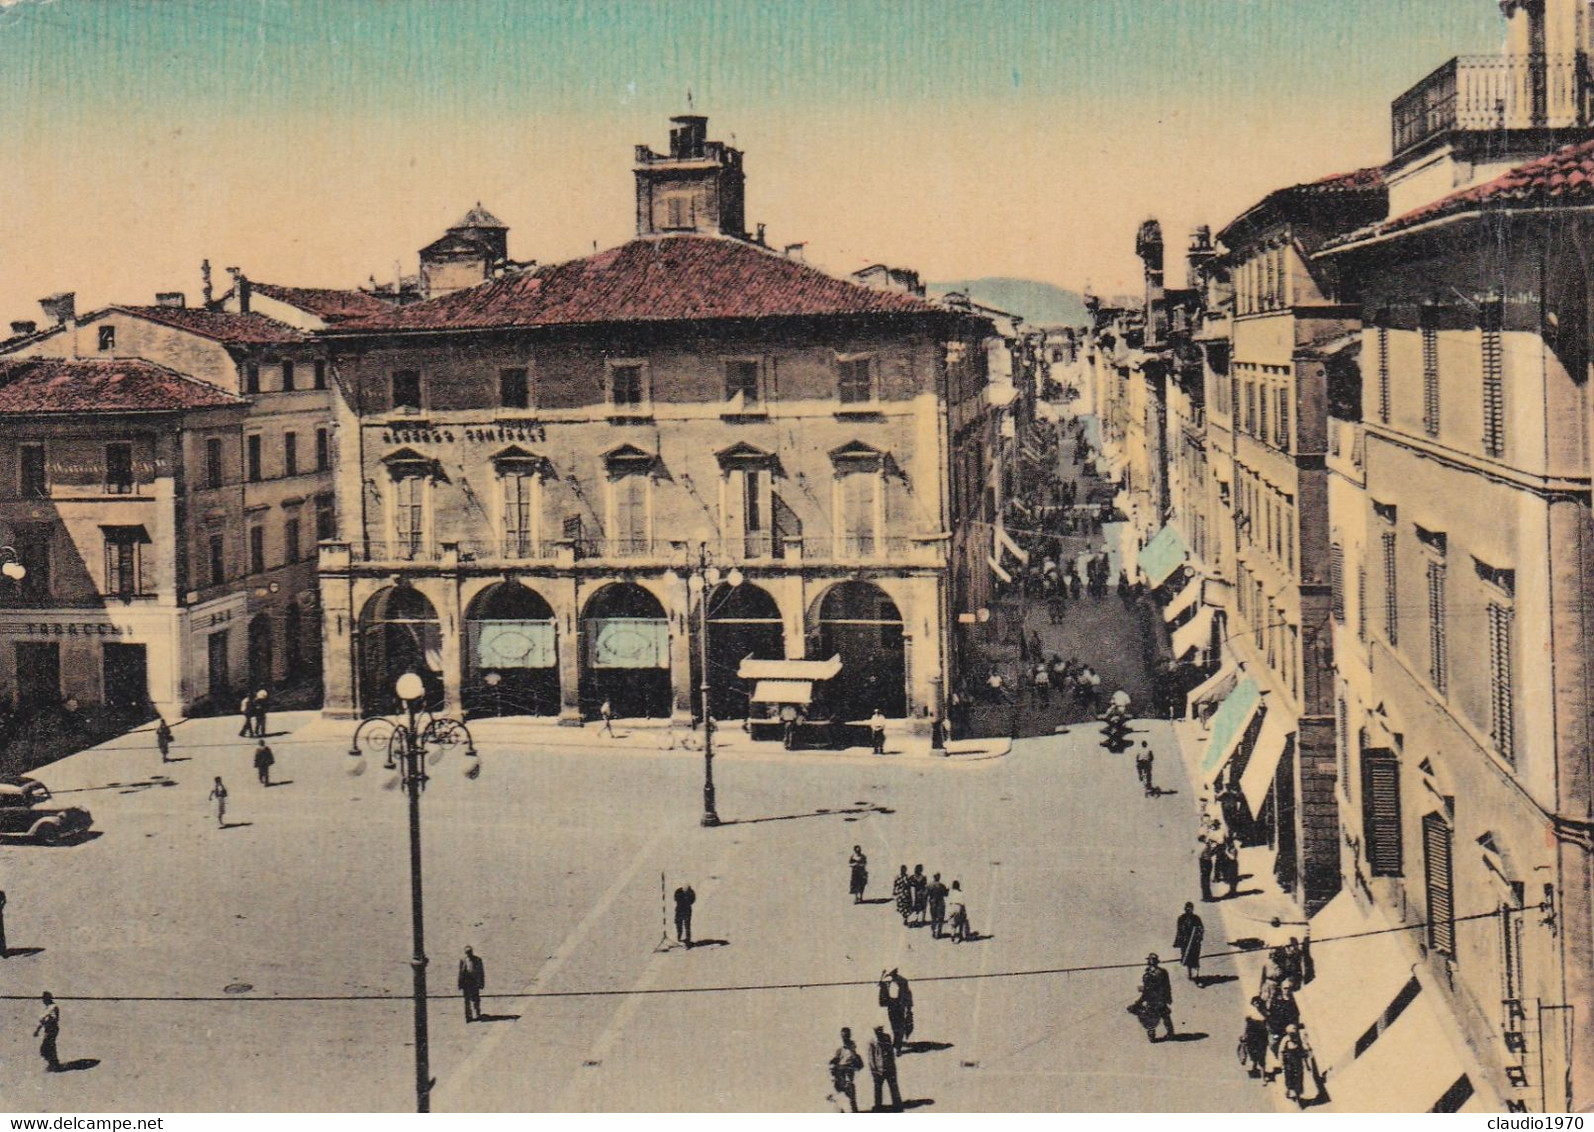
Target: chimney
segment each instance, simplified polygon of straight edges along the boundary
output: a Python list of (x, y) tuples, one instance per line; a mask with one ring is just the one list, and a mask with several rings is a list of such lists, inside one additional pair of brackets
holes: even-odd
[(214, 303), (211, 266), (209, 259), (204, 258), (201, 265), (202, 289), (203, 301), (207, 310)]
[(39, 302), (46, 317), (57, 325), (65, 326), (75, 319), (75, 292), (63, 292), (43, 298)]
[(251, 286), (249, 281), (238, 267), (226, 267), (227, 272), (233, 277), (235, 295), (240, 313), (250, 313)]
[(766, 224), (761, 222), (757, 225), (755, 242), (760, 246), (766, 246)]
[(805, 262), (804, 257), (805, 242), (797, 242), (785, 246), (783, 250), (785, 257), (800, 263)]
[(158, 292), (155, 297), (157, 306), (171, 308), (186, 308), (186, 295), (181, 292)]
[(37, 322), (30, 320), (19, 320), (10, 322), (11, 334), (15, 337), (20, 337), (30, 335), (36, 332), (37, 328)]

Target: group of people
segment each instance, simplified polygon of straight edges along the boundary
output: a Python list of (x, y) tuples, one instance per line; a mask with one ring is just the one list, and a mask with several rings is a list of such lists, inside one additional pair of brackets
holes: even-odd
[[(892, 886), (893, 903), (905, 927), (931, 926), (933, 937), (938, 939), (949, 934), (954, 942), (963, 942), (973, 937), (965, 899), (959, 881), (955, 879), (949, 885), (943, 882), (939, 872), (926, 877), (923, 864), (916, 865), (910, 874), (906, 864), (900, 866)], [(859, 845), (855, 845), (849, 858), (849, 892), (855, 903), (863, 903), (869, 878), (867, 857)]]
[(1066, 661), (1056, 652), (1049, 657), (1036, 660), (1030, 673), (1030, 680), (1034, 702), (1049, 707), (1054, 689), (1061, 697), (1070, 697), (1074, 705), (1094, 712), (1100, 704), (1101, 677), (1091, 666), (1070, 655)]
[(1236, 897), (1240, 878), (1238, 840), (1218, 809), (1209, 798), (1204, 798), (1198, 840), (1201, 845), (1198, 862), (1201, 897), (1204, 902), (1215, 901), (1214, 884), (1227, 884), (1226, 898)]
[[(907, 1050), (907, 1041), (914, 1029), (913, 995), (908, 980), (895, 968), (882, 972), (877, 985), (877, 1001), (886, 1014), (885, 1024), (874, 1025), (867, 1047), (867, 1060), (859, 1052), (853, 1040), (851, 1028), (841, 1028), (841, 1045), (829, 1061), (829, 1070), (834, 1091), (827, 1099), (839, 1105), (845, 1099), (851, 1112), (858, 1113), (855, 1076), (867, 1065), (873, 1084), (873, 1111), (901, 1111), (903, 1106), (897, 1078), (896, 1060)], [(890, 1099), (889, 1107), (884, 1103), (887, 1093)]]
[(242, 719), (242, 725), (239, 737), (261, 738), (267, 734), (267, 720), (269, 695), (265, 688), (256, 691), (253, 696), (246, 695), (240, 703), (240, 712)]
[(1248, 1067), (1249, 1075), (1267, 1084), (1281, 1076), (1287, 1098), (1303, 1108), (1306, 1102), (1305, 1085), (1309, 1077), (1320, 1093), (1322, 1077), (1303, 1026), (1295, 992), (1313, 977), (1310, 943), (1291, 938), (1288, 945), (1272, 949), (1263, 970), (1257, 994), (1250, 999), (1237, 1052), (1240, 1062)]

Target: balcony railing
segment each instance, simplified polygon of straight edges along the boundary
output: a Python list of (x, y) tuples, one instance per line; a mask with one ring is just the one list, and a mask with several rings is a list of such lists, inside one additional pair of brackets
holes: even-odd
[(1451, 59), (1392, 102), (1392, 150), (1397, 156), (1436, 136), (1454, 130), (1561, 128), (1588, 124), (1591, 119), (1587, 57), (1580, 54), (1568, 56), (1527, 55), (1458, 57)]

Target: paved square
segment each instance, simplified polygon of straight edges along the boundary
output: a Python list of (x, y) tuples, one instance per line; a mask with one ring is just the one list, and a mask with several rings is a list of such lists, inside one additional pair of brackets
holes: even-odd
[[(1193, 799), (1166, 725), (1150, 724), (1160, 779), (1179, 793), (1144, 799), (1128, 759), (1101, 751), (1094, 727), (1019, 743), (1008, 757), (969, 762), (732, 748), (716, 762), (723, 828), (699, 828), (702, 758), (696, 752), (561, 742), (559, 731), (496, 726), (482, 745), (483, 774), (470, 782), (457, 755), (438, 763), (423, 802), (436, 1110), (824, 1110), (828, 1062), (843, 1024), (862, 1039), (881, 1018), (872, 981), (893, 965), (915, 983), (918, 1051), (901, 1059), (902, 1093), (934, 1111), (1081, 1109), (1231, 1110), (1265, 1108), (1267, 1099), (1234, 1061), (1241, 995), (1235, 982), (1194, 990), (1175, 970), (1176, 1022), (1199, 1039), (1151, 1045), (1126, 1011), (1148, 950), (1170, 957), (1174, 918), (1194, 887)], [(190, 721), (177, 730), (176, 762), (163, 766), (147, 735), (131, 735), (38, 772), (53, 791), (91, 807), (100, 836), (79, 846), (0, 848), (10, 947), (43, 949), (0, 962), (0, 1055), (0, 1106), (44, 1110), (407, 1110), (413, 1103), (405, 801), (378, 763), (350, 777), (347, 726), (303, 714), (272, 719), (279, 786), (260, 787), (234, 720)], [(870, 897), (884, 898), (899, 863), (961, 879), (979, 941), (958, 946), (902, 926), (889, 903), (852, 904), (846, 862), (854, 843), (870, 856)], [(46, 1075), (30, 1036), (42, 989), (63, 997), (62, 1059), (98, 1059), (83, 1071)], [(661, 950), (661, 877), (696, 887), (698, 948)], [(489, 1022), (465, 1025), (454, 985), (458, 953), (469, 943), (487, 961)], [(230, 829), (218, 830), (205, 796), (218, 773), (231, 789)], [(1057, 975), (1006, 972), (1125, 963), (1128, 969)], [(1217, 914), (1208, 915), (1208, 948), (1219, 950), (1224, 932)]]

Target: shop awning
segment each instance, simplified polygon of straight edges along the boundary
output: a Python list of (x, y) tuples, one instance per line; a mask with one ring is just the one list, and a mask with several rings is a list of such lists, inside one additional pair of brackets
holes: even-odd
[[(1452, 1045), (1432, 992), (1422, 990), (1358, 1057), (1342, 1069), (1329, 1074), (1326, 1087), (1333, 1107), (1337, 1112), (1382, 1113), (1448, 1111), (1454, 1106), (1441, 1104), (1460, 1085), (1462, 1091), (1475, 1087), (1470, 1080), (1462, 1085), (1467, 1072)], [(1307, 1033), (1311, 1037), (1311, 1024), (1307, 1022)]]
[(1256, 741), (1240, 778), (1240, 788), (1253, 814), (1258, 813), (1271, 786), (1279, 764), (1292, 735), (1286, 716), (1280, 709), (1265, 710)]
[(1193, 650), (1206, 648), (1210, 645), (1211, 627), (1215, 612), (1212, 607), (1202, 606), (1191, 620), (1173, 632), (1171, 640), (1172, 653), (1175, 659), (1180, 659)]
[(766, 681), (799, 681), (812, 682), (832, 679), (841, 673), (842, 663), (839, 654), (826, 660), (782, 659), (757, 659), (751, 656), (743, 658), (736, 674), (743, 679)]
[(1225, 664), (1215, 673), (1186, 695), (1187, 708), (1192, 709), (1206, 702), (1223, 699), (1233, 689), (1239, 673), (1233, 664)]
[(1138, 558), (1140, 570), (1146, 575), (1148, 584), (1153, 587), (1161, 586), (1174, 571), (1184, 564), (1187, 557), (1187, 547), (1176, 529), (1171, 526), (1165, 526), (1140, 552)]
[(1164, 621), (1171, 623), (1198, 602), (1202, 595), (1203, 580), (1197, 576), (1190, 579), (1163, 611)]
[(762, 680), (757, 682), (750, 698), (753, 703), (789, 704), (808, 705), (812, 699), (812, 682), (805, 680)]
[(1238, 681), (1234, 689), (1223, 701), (1211, 718), (1209, 735), (1202, 762), (1201, 775), (1203, 783), (1210, 783), (1237, 750), (1261, 702), (1261, 692), (1255, 681), (1248, 676)]
[(1350, 891), (1342, 891), (1312, 917), (1309, 930), (1316, 977), (1297, 992), (1296, 999), (1321, 1068), (1328, 1070), (1346, 1067), (1354, 1060), (1356, 1043), (1379, 1022), (1412, 977), (1412, 959), (1407, 956), (1399, 933), (1391, 932), (1382, 918), (1364, 912)]

